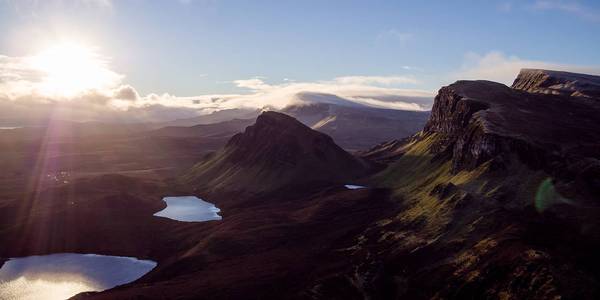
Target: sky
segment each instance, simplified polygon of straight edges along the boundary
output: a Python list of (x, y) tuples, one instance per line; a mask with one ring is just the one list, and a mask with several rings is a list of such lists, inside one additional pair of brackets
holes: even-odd
[[(600, 74), (600, 2), (568, 0), (494, 1), (333, 1), (134, 0), (0, 0), (0, 103), (28, 103), (32, 101), (76, 106), (83, 110), (88, 104), (95, 109), (145, 111), (158, 116), (181, 117), (220, 109), (240, 107), (282, 106), (293, 100), (298, 92), (329, 93), (373, 106), (427, 111), (438, 88), (460, 79), (486, 79), (510, 84), (522, 67), (555, 69)], [(161, 114), (161, 107), (168, 109), (171, 114)]]

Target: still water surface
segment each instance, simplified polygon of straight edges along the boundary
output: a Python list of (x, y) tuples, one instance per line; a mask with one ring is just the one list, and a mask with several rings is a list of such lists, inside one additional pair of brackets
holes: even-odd
[(16, 258), (9, 259), (0, 269), (0, 299), (7, 300), (36, 300), (40, 299), (49, 300), (67, 299), (79, 293), (89, 291), (101, 291), (134, 281), (150, 271), (158, 264), (154, 261), (142, 260), (130, 257), (109, 256), (92, 254), (59, 253), (47, 255)]
[(214, 220), (220, 220), (223, 218), (218, 214), (221, 210), (211, 203), (204, 201), (201, 199), (194, 196), (183, 196), (179, 197), (164, 197), (163, 199), (167, 204), (166, 208), (154, 214), (154, 216), (164, 217), (179, 221), (190, 222), (200, 222)]

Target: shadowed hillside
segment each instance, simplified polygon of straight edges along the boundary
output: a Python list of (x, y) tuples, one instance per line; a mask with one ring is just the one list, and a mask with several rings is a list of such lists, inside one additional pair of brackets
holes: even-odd
[(293, 118), (283, 114), (274, 112), (264, 112), (257, 119), (255, 124), (246, 128), (244, 132), (233, 136), (224, 148), (216, 153), (206, 157), (204, 161), (195, 165), (189, 173), (183, 176), (183, 180), (188, 184), (195, 185), (198, 189), (221, 190), (239, 190), (255, 192), (269, 191), (286, 186), (299, 185), (311, 182), (333, 182), (342, 183), (353, 178), (366, 174), (367, 164), (355, 158), (335, 144), (329, 136), (310, 129)]
[[(436, 298), (459, 299), (471, 298), (544, 299), (592, 299), (598, 296), (599, 261), (593, 253), (600, 247), (599, 158), (600, 137), (599, 108), (589, 99), (576, 96), (552, 95), (525, 92), (487, 81), (459, 81), (440, 90), (425, 130), (403, 144), (387, 145), (393, 155), (385, 155), (386, 144), (375, 148), (366, 156), (395, 158), (388, 168), (373, 178), (373, 182), (392, 189), (403, 207), (396, 217), (381, 221), (377, 227), (367, 230), (364, 235), (380, 246), (362, 249), (371, 254), (364, 256), (357, 249), (356, 254), (365, 258), (363, 274), (358, 276), (369, 282), (359, 287), (383, 298)], [(518, 79), (514, 86), (521, 85)]]
[[(158, 266), (139, 280), (105, 292), (80, 294), (75, 299), (195, 299), (199, 298), (290, 299), (595, 299), (599, 297), (600, 261), (596, 256), (600, 245), (600, 159), (597, 97), (530, 92), (487, 81), (460, 81), (440, 89), (425, 129), (411, 137), (380, 144), (357, 158), (338, 147), (329, 136), (312, 130), (288, 115), (265, 111), (244, 132), (233, 136), (221, 150), (208, 155), (179, 178), (113, 175), (89, 175), (57, 184), (32, 184), (27, 193), (13, 194), (2, 202), (0, 240), (6, 245), (0, 255), (6, 257), (59, 252), (90, 252), (136, 256), (158, 261)], [(182, 194), (203, 197), (221, 209), (222, 221), (186, 223), (151, 216), (164, 207), (161, 196)], [(351, 190), (343, 186), (348, 183), (365, 185), (362, 189)], [(209, 125), (187, 130), (211, 133)]]

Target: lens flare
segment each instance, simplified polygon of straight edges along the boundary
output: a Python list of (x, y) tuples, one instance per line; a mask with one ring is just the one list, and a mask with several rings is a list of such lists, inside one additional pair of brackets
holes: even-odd
[(103, 90), (116, 86), (122, 77), (108, 68), (108, 61), (97, 53), (94, 48), (88, 47), (74, 43), (64, 43), (55, 45), (30, 58), (31, 67), (41, 73), (41, 81), (39, 85), (39, 92), (48, 96), (71, 97), (90, 90)]
[(568, 204), (574, 204), (570, 199), (565, 198), (557, 192), (551, 179), (552, 178), (548, 178), (543, 181), (538, 188), (535, 198), (535, 207), (538, 212), (543, 212), (552, 206), (559, 203)]

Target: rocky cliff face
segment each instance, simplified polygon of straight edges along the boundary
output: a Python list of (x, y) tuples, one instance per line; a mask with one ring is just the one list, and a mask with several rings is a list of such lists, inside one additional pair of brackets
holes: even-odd
[(534, 93), (548, 94), (568, 96), (600, 98), (600, 76), (557, 71), (534, 69), (522, 69), (513, 84), (512, 88)]
[(598, 107), (585, 99), (577, 97), (531, 93), (507, 87), (501, 84), (484, 81), (459, 81), (440, 90), (432, 110), (432, 115), (424, 130), (426, 134), (438, 134), (442, 141), (434, 147), (434, 152), (451, 154), (453, 161), (453, 172), (465, 169), (472, 169), (491, 159), (499, 163), (507, 159), (508, 155), (517, 155), (523, 163), (534, 168), (544, 168), (553, 174), (556, 170), (556, 164), (568, 157), (585, 157), (597, 150), (600, 137), (600, 129), (597, 124), (600, 120)]
[[(538, 92), (520, 76), (516, 89), (488, 81), (460, 81), (442, 88), (436, 98), (430, 118), (423, 131), (402, 143), (395, 142), (379, 145), (363, 155), (383, 161), (392, 160), (387, 168), (373, 177), (373, 185), (390, 188), (402, 206), (396, 216), (381, 221), (364, 232), (353, 249), (356, 261), (363, 262), (346, 276), (361, 292), (374, 298), (389, 299), (592, 299), (598, 298), (600, 277), (600, 261), (595, 255), (600, 247), (600, 113), (597, 100), (588, 92), (584, 98), (581, 93)], [(326, 282), (314, 287), (327, 292)], [(545, 81), (560, 81), (562, 77)]]

